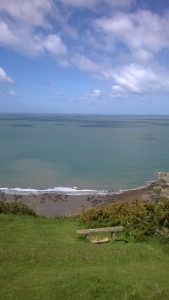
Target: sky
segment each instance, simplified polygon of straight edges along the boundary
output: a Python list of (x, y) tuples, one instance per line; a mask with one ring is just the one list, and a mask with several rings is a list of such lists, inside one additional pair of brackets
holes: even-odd
[(169, 114), (169, 0), (39, 0), (0, 0), (0, 112), (15, 113), (19, 112), (30, 113), (80, 113), (103, 114)]

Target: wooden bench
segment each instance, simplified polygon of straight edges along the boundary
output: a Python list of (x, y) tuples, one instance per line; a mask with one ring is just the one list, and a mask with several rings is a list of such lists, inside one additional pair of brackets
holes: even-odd
[(91, 229), (87, 229), (77, 230), (76, 232), (79, 238), (87, 238), (93, 233), (102, 233), (104, 232), (109, 233), (110, 231), (111, 235), (111, 238), (114, 242), (116, 235), (117, 232), (122, 232), (123, 230), (123, 226), (116, 226), (114, 227), (107, 227)]

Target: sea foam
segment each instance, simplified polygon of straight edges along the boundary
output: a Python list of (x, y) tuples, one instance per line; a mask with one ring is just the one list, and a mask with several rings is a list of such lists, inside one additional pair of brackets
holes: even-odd
[(79, 189), (76, 187), (58, 187), (43, 189), (23, 188), (16, 187), (14, 188), (10, 188), (4, 187), (0, 188), (0, 192), (10, 195), (33, 195), (50, 194), (54, 194), (73, 195), (109, 195), (120, 194), (129, 191), (134, 191), (138, 190), (143, 189), (151, 185), (152, 183), (158, 181), (156, 180), (152, 181), (148, 181), (145, 185), (139, 186), (132, 188), (125, 189), (111, 190), (103, 190), (83, 189)]
[(77, 189), (77, 187), (72, 188), (70, 187), (57, 187), (45, 189), (41, 189), (25, 188), (20, 188), (18, 187), (12, 188), (2, 187), (4, 188), (0, 188), (0, 192), (2, 192), (9, 195), (36, 195), (49, 193), (52, 194), (58, 193), (68, 195), (87, 195), (98, 194), (103, 195), (107, 194), (107, 191), (101, 190), (82, 189)]

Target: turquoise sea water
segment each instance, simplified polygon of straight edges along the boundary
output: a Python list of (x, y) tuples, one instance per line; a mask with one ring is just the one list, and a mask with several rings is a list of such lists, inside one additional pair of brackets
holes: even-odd
[(169, 116), (103, 116), (81, 115), (56, 115), (16, 114), (14, 115), (0, 114), (0, 187), (14, 187), (44, 189), (56, 187), (76, 187), (80, 189), (114, 190), (130, 188), (145, 184), (148, 180), (152, 180), (156, 178), (156, 172), (160, 171), (169, 172)]

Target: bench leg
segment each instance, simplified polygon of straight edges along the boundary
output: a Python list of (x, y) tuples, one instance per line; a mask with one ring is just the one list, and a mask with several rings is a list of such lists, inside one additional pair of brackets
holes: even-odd
[(115, 232), (112, 232), (111, 235), (111, 240), (114, 241), (115, 241), (116, 236)]

